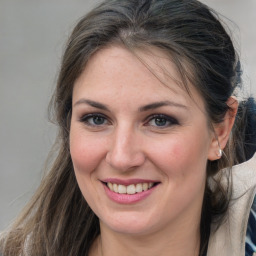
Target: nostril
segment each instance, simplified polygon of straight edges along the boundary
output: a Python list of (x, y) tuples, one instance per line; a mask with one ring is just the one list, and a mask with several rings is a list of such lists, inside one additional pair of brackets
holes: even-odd
[(120, 171), (124, 171), (133, 169), (140, 166), (145, 162), (145, 158), (143, 154), (138, 152), (138, 153), (135, 152), (134, 154), (128, 153), (127, 154), (118, 152), (114, 153), (110, 152), (106, 155), (106, 161), (112, 168), (117, 170)]

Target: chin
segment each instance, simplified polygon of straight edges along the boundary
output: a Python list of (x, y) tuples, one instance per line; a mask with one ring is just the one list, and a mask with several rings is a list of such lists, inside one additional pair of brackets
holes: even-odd
[(149, 233), (155, 231), (152, 224), (153, 224), (152, 221), (147, 220), (144, 215), (142, 218), (137, 214), (129, 212), (130, 213), (123, 213), (117, 214), (114, 216), (110, 218), (106, 218), (106, 217), (100, 221), (101, 228), (106, 228), (118, 233), (134, 235), (141, 235)]

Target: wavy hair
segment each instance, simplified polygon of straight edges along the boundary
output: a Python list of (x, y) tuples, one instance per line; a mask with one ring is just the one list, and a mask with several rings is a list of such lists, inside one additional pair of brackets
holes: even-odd
[[(239, 60), (230, 37), (221, 23), (218, 14), (205, 5), (195, 0), (106, 0), (81, 19), (75, 27), (68, 41), (63, 57), (55, 92), (50, 105), (50, 110), (59, 128), (59, 132), (53, 151), (56, 157), (35, 194), (16, 221), (5, 234), (0, 245), (4, 256), (29, 255), (59, 255), (64, 256), (87, 255), (91, 245), (100, 232), (98, 219), (92, 211), (80, 192), (75, 176), (69, 150), (69, 134), (72, 109), (72, 94), (74, 84), (84, 69), (91, 56), (99, 50), (112, 44), (119, 44), (125, 47), (133, 53), (138, 49), (156, 47), (165, 52), (167, 56), (175, 65), (182, 80), (182, 85), (189, 91), (188, 84), (192, 84), (204, 99), (207, 118), (211, 124), (220, 123), (228, 110), (227, 100), (233, 93), (236, 87), (241, 85)], [(215, 180), (216, 185), (213, 190), (206, 181), (205, 194), (201, 219), (201, 255), (207, 246), (211, 223), (215, 221), (220, 224), (228, 208), (232, 183), (227, 189), (222, 187), (219, 180)], [(208, 178), (212, 177), (221, 169), (245, 161), (255, 150), (255, 146), (246, 151), (245, 131), (240, 129), (248, 119), (245, 113), (246, 103), (240, 107), (238, 117), (227, 146), (224, 150), (225, 156), (219, 160), (208, 162), (207, 169)]]

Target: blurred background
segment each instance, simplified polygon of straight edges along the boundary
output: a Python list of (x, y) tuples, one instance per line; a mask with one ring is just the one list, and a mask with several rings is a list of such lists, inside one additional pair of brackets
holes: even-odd
[[(0, 0), (0, 138), (0, 230), (6, 228), (32, 195), (41, 180), (45, 160), (56, 135), (55, 126), (49, 122), (47, 116), (47, 107), (55, 84), (63, 49), (68, 36), (78, 19), (99, 2), (94, 0), (46, 0), (42, 1), (28, 0)], [(244, 73), (244, 82), (247, 95), (251, 93), (256, 97), (256, 0), (202, 0), (228, 18), (226, 22), (231, 28), (236, 46), (241, 55), (241, 60)]]

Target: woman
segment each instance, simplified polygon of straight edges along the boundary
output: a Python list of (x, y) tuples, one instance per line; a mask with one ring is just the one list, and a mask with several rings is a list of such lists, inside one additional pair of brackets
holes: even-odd
[[(251, 98), (239, 106), (233, 91), (241, 84), (239, 60), (231, 40), (214, 12), (200, 2), (193, 0), (122, 1), (108, 0), (93, 10), (77, 24), (67, 44), (52, 105), (56, 120), (60, 128), (57, 140), (58, 154), (50, 170), (43, 180), (37, 192), (20, 217), (2, 239), (2, 250), (4, 255), (177, 255), (245, 255), (245, 242), (248, 255), (252, 254), (255, 232), (252, 228), (254, 221), (250, 212), (256, 189), (255, 172), (255, 132), (248, 130), (255, 120), (255, 104)], [(248, 162), (232, 167), (251, 158)]]

